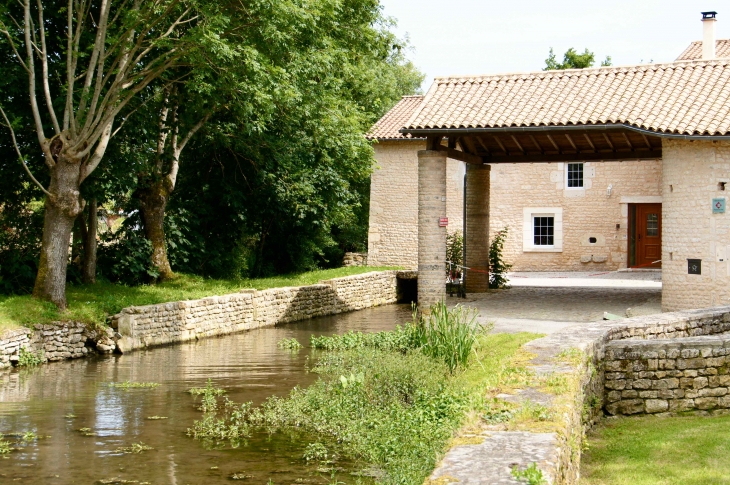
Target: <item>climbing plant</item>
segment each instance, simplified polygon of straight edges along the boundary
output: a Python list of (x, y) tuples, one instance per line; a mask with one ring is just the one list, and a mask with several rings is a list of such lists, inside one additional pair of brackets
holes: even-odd
[(509, 288), (508, 284), (507, 273), (513, 266), (505, 262), (503, 254), (504, 244), (508, 234), (509, 227), (507, 226), (497, 232), (490, 244), (489, 253), (489, 262), (490, 266), (489, 285), (489, 289), (505, 289)]

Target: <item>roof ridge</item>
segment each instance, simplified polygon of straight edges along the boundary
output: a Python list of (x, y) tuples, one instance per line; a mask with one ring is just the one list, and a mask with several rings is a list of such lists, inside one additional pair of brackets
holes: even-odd
[(486, 79), (536, 75), (543, 75), (551, 77), (558, 77), (571, 74), (581, 74), (586, 75), (603, 71), (619, 71), (636, 70), (640, 68), (661, 69), (681, 67), (681, 65), (700, 64), (705, 64), (709, 65), (716, 64), (730, 64), (730, 58), (718, 58), (706, 60), (699, 59), (674, 61), (662, 63), (653, 63), (613, 66), (605, 66), (586, 68), (580, 68), (560, 70), (547, 70), (499, 73), (491, 74), (462, 75), (442, 76), (434, 77), (434, 83), (445, 80), (466, 79)]

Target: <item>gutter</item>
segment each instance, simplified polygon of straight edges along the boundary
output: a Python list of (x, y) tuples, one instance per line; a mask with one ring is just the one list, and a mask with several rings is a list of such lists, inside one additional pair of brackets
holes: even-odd
[(409, 129), (405, 128), (398, 131), (404, 134), (411, 134), (412, 136), (447, 135), (451, 134), (456, 135), (488, 133), (496, 134), (499, 133), (511, 133), (522, 132), (526, 133), (564, 131), (598, 131), (627, 130), (650, 136), (672, 139), (689, 140), (722, 141), (730, 141), (730, 135), (688, 135), (657, 132), (625, 124), (602, 124), (600, 125), (533, 126), (504, 127), (458, 128)]

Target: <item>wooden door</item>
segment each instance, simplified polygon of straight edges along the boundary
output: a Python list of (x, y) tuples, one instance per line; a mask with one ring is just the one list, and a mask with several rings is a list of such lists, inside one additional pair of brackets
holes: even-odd
[(635, 233), (636, 235), (636, 252), (635, 267), (657, 268), (661, 267), (661, 235), (662, 231), (661, 214), (662, 211), (661, 204), (637, 204), (636, 211)]

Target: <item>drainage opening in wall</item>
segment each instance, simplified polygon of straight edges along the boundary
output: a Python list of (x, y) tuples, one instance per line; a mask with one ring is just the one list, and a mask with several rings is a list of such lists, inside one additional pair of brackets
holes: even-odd
[(417, 287), (418, 279), (407, 279), (397, 278), (397, 303), (413, 303), (417, 302)]

